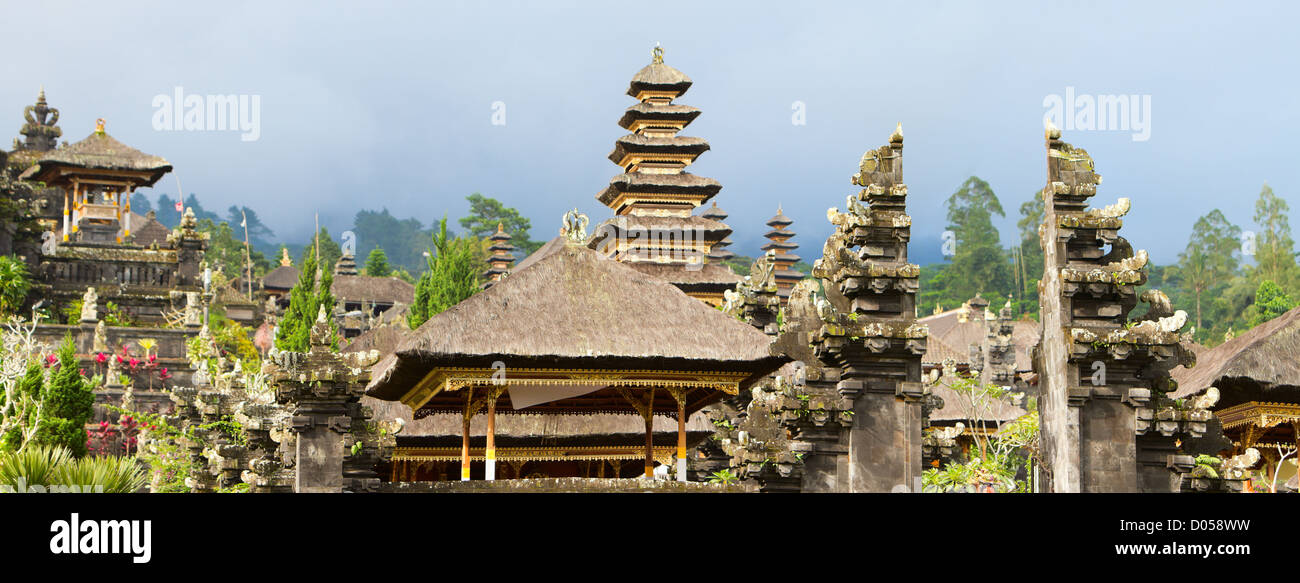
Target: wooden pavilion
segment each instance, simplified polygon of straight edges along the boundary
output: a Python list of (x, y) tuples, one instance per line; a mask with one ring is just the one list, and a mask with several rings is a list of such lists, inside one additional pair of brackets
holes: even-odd
[[(780, 367), (788, 358), (770, 355), (768, 335), (685, 294), (672, 284), (611, 259), (584, 245), (586, 217), (573, 212), (566, 216), (565, 237), (548, 245), (544, 253), (482, 292), (429, 319), (375, 368), (368, 396), (407, 405), (417, 420), (436, 413), (459, 413), (462, 425), (460, 460), (462, 481), (471, 479), (470, 421), (485, 412), (487, 429), (482, 455), (485, 479), (495, 479), (497, 413), (553, 416), (638, 414), (643, 424), (645, 440), (641, 449), (647, 477), (651, 475), (657, 458), (653, 416), (666, 416), (677, 421), (677, 479), (685, 481), (688, 416), (729, 394), (733, 395)], [(571, 438), (545, 454), (562, 460), (582, 454), (579, 449), (601, 445)]]
[[(1218, 389), (1219, 399), (1212, 409), (1223, 428), (1224, 434), (1232, 443), (1232, 454), (1239, 454), (1252, 447), (1260, 451), (1266, 475), (1272, 475), (1278, 470), (1279, 457), (1295, 450), (1300, 442), (1300, 366), (1295, 357), (1300, 351), (1300, 308), (1295, 308), (1220, 345), (1197, 354), (1198, 365), (1190, 369), (1178, 368), (1171, 373), (1179, 388), (1170, 397), (1191, 398), (1203, 395), (1211, 386)], [(1283, 481), (1296, 470), (1292, 467), (1283, 467)]]

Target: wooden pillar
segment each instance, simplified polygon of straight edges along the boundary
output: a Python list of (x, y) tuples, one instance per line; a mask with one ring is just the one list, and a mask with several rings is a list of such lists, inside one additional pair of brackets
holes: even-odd
[(133, 190), (129, 187), (124, 192), (123, 197), (124, 211), (122, 211), (123, 219), (123, 233), (122, 238), (128, 238), (131, 234), (131, 213), (130, 198)]
[(487, 429), (485, 453), (485, 479), (491, 481), (495, 480), (495, 464), (496, 460), (495, 449), (495, 414), (497, 401), (501, 393), (501, 389), (497, 388), (488, 389), (487, 420)]
[(470, 423), (473, 413), (471, 409), (472, 405), (473, 387), (466, 387), (466, 402), (463, 414), (462, 433), (461, 474), (461, 481), (470, 481)]
[(65, 190), (65, 202), (63, 212), (63, 230), (62, 239), (65, 243), (69, 241), (70, 227), (71, 195)]
[(645, 423), (646, 438), (645, 453), (645, 472), (644, 477), (648, 479), (653, 479), (654, 475), (653, 440), (653, 431), (652, 429), (653, 415), (644, 415)]
[(687, 481), (686, 447), (686, 413), (685, 408), (686, 400), (685, 398), (687, 389), (678, 388), (668, 389), (677, 404), (677, 412), (678, 428), (676, 458), (677, 456), (677, 480), (681, 482)]

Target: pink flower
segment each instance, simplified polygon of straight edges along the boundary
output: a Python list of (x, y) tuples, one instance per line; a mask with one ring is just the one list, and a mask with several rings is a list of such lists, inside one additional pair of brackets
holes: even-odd
[(48, 354), (45, 360), (47, 369), (50, 365), (51, 366), (57, 362), (57, 357), (53, 354)]
[(129, 361), (129, 367), (134, 368), (138, 366), (140, 361), (136, 358), (132, 357)]
[(95, 359), (96, 363), (101, 365), (107, 363), (107, 355), (101, 352), (96, 354)]

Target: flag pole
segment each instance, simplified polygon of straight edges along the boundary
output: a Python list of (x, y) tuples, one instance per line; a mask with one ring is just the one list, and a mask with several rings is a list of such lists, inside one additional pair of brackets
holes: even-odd
[(251, 254), (247, 224), (246, 209), (241, 206), (241, 213), (242, 221), (241, 225), (244, 228), (247, 282), (248, 296), (249, 300), (253, 301), (252, 277)]

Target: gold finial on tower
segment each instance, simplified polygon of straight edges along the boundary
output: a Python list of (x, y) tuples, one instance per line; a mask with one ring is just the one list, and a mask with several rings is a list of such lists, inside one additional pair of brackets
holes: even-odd
[(896, 128), (892, 134), (891, 134), (889, 139), (891, 143), (903, 143), (903, 134), (901, 124), (901, 122), (898, 122)]
[(106, 133), (105, 128), (106, 120), (103, 118), (97, 118), (96, 123), (95, 134), (99, 135), (103, 135)]
[(657, 41), (657, 43), (652, 52), (652, 64), (663, 64), (663, 49)]
[(280, 260), (280, 266), (291, 266), (292, 264), (287, 248), (282, 248), (282, 257)]

